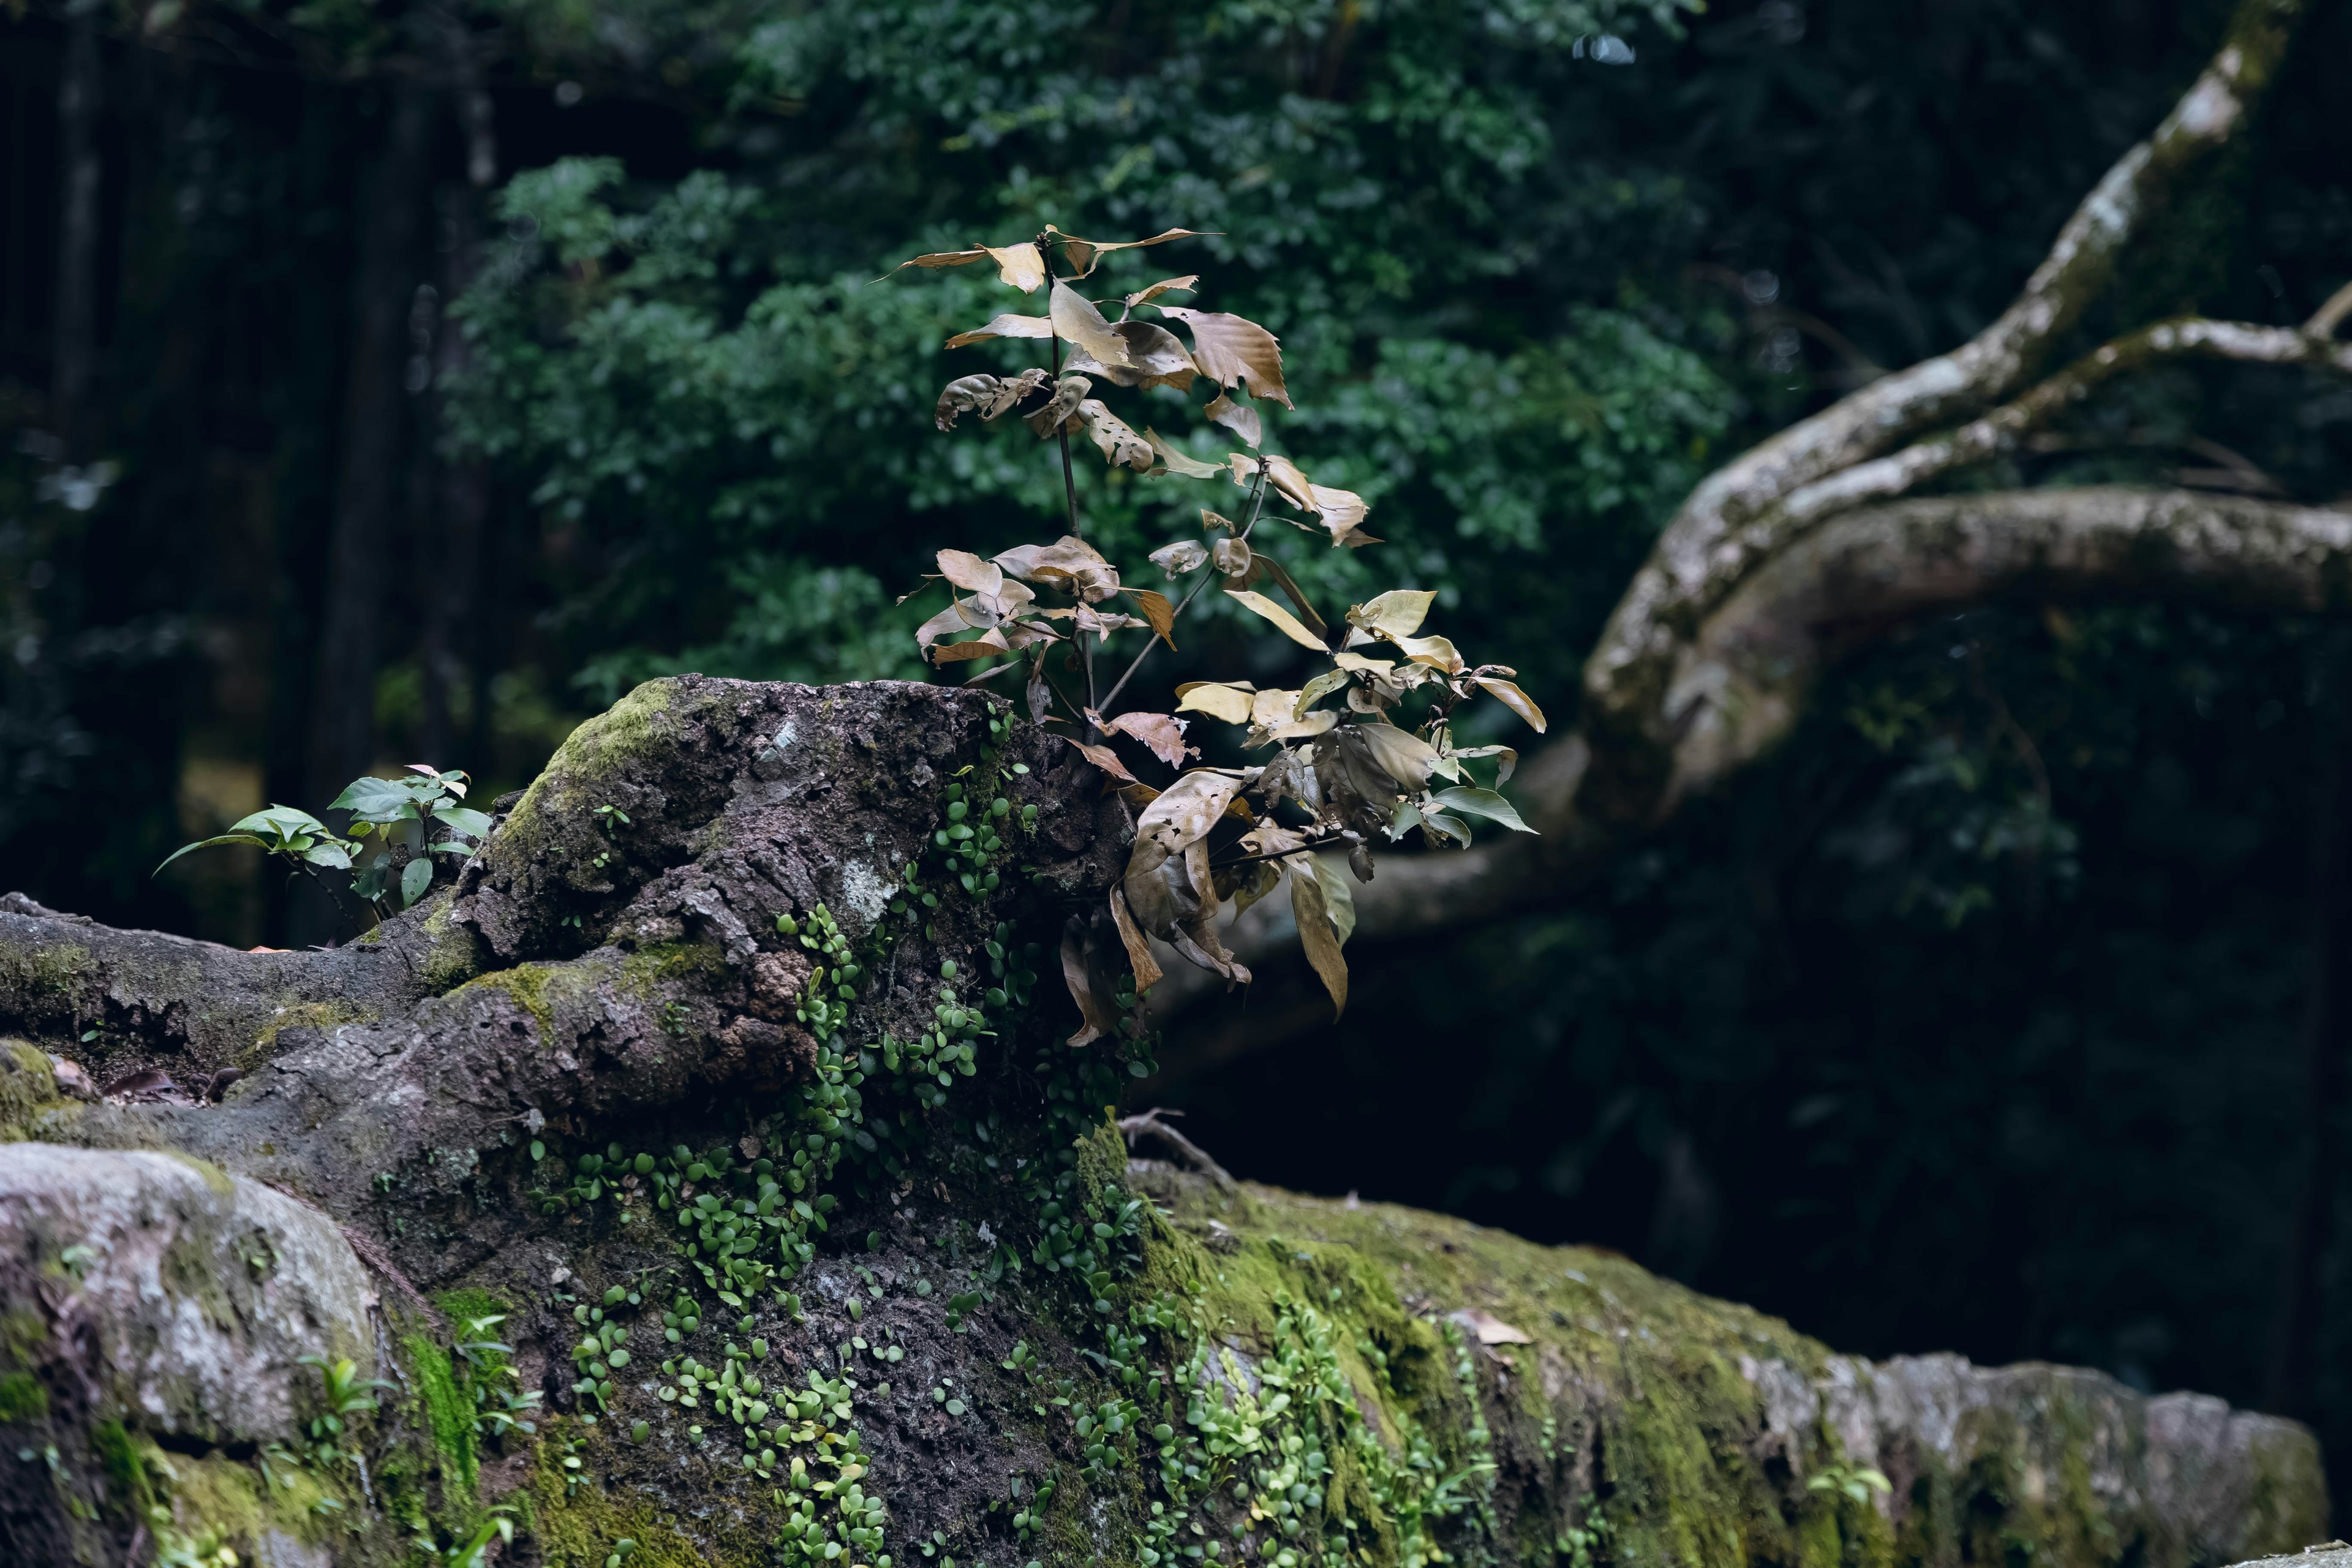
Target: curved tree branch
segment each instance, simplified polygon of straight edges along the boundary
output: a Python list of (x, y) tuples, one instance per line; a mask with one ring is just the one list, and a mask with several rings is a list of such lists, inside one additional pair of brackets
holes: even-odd
[(1660, 703), (1690, 626), (1787, 538), (1792, 524), (1749, 526), (1802, 488), (1887, 452), (1920, 431), (1969, 415), (2024, 384), (2114, 277), (2121, 257), (2183, 184), (2242, 132), (2276, 76), (2304, 8), (2300, 0), (2241, 0), (2220, 49), (2151, 137), (2129, 149), (2079, 205), (2017, 298), (1997, 321), (1961, 347), (1877, 381), (1757, 447), (1710, 477), (1690, 496), (1624, 594), (1585, 670), (1586, 724), (1601, 749), (1586, 789), (1589, 808), (1632, 822), (1654, 816), (1670, 775), (1672, 742)]
[[(2304, 613), (2352, 611), (2352, 512), (2200, 492), (2094, 488), (1923, 498), (1845, 511), (1784, 548), (1699, 624), (1677, 658), (1664, 705), (1679, 717), (1663, 801), (1666, 812), (1756, 760), (1790, 731), (1818, 679), (1834, 662), (1916, 618), (2013, 596), (2193, 601), (2246, 612)], [(1545, 837), (1382, 860), (1376, 881), (1357, 890), (1355, 942), (1369, 945), (1470, 925), (1557, 898), (1591, 876), (1638, 826), (1581, 814), (1574, 807), (1589, 753), (1585, 737), (1573, 734), (1535, 760), (1528, 792)], [(1297, 942), (1288, 916), (1264, 900), (1234, 922), (1223, 940), (1244, 963), (1256, 968)], [(1213, 979), (1173, 963), (1152, 996), (1156, 1012), (1169, 1017), (1207, 992)], [(1255, 1037), (1270, 1045), (1281, 1030)]]

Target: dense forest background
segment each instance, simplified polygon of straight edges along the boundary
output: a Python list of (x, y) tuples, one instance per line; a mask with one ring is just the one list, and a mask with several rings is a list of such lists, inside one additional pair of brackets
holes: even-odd
[[(1716, 461), (1857, 384), (1962, 341), (2005, 305), (2069, 209), (2194, 75), (2224, 19), (2219, 0), (1730, 0), (1705, 10), (1602, 0), (1157, 0), (220, 5), (78, 3), (0, 11), (0, 879), (70, 910), (249, 944), (325, 941), (328, 922), (238, 851), (154, 864), (268, 800), (318, 809), (355, 772), (416, 760), (470, 769), (492, 793), (524, 783), (574, 722), (646, 675), (681, 669), (808, 681), (922, 674), (898, 596), (943, 542), (998, 549), (1055, 517), (1060, 477), (1024, 439), (932, 440), (930, 399), (966, 363), (936, 345), (998, 307), (975, 276), (871, 282), (913, 251), (1064, 229), (1120, 238), (1178, 225), (1221, 234), (1112, 270), (1119, 284), (1197, 270), (1282, 337), (1303, 411), (1282, 433), (1318, 475), (1371, 498), (1386, 555), (1561, 718), (1583, 653), (1663, 517)], [(2061, 1359), (2309, 1417), (2352, 1477), (2352, 1226), (2344, 1223), (2344, 987), (2352, 975), (2352, 640), (2330, 626), (2056, 603), (1923, 624), (1845, 668), (1783, 752), (1543, 915), (1359, 960), (1349, 1026), (1326, 1028), (1303, 971), (1174, 1019), (1154, 1099), (1244, 1175), (1445, 1208), (1537, 1237), (1599, 1242), (1853, 1350)], [(2352, 274), (2352, 128), (2336, 84), (2352, 58), (2352, 5), (2319, 5), (2252, 147), (2134, 257), (2122, 306), (2297, 323)], [(1999, 479), (2162, 481), (2326, 500), (2352, 494), (2352, 393), (2299, 373), (2179, 365), (2104, 394)], [(1081, 477), (1108, 550), (1148, 545), (1187, 525), (1182, 502), (1117, 471)], [(1281, 669), (1286, 652), (1228, 619), (1199, 629), (1164, 675)], [(1303, 556), (1310, 585), (1360, 598), (1367, 563), (1340, 551)]]

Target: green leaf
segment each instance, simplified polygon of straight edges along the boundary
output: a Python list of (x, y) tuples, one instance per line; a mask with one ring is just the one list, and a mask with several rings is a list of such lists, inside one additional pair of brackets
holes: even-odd
[(176, 850), (156, 868), (155, 874), (181, 857), (194, 850), (211, 847), (234, 844), (251, 844), (268, 850), (271, 846), (268, 841), (250, 834), (232, 833), (205, 839), (186, 845)]
[(430, 886), (432, 879), (432, 868), (429, 858), (421, 858), (409, 862), (404, 869), (401, 878), (401, 888), (404, 908), (413, 906)]
[(436, 818), (468, 838), (480, 839), (489, 832), (493, 820), (486, 814), (475, 809), (444, 804), (436, 807), (433, 814)]
[(1436, 804), (1454, 811), (1495, 821), (1517, 832), (1533, 833), (1507, 799), (1492, 790), (1465, 786), (1439, 792), (1432, 797)]
[(301, 858), (309, 863), (338, 869), (348, 869), (352, 867), (351, 846), (331, 837), (301, 847)]
[(287, 846), (295, 838), (305, 834), (320, 837), (332, 837), (325, 825), (309, 814), (297, 809), (274, 805), (265, 810), (253, 814), (231, 825), (230, 832), (265, 835), (271, 843), (267, 847), (280, 847)]
[(1350, 884), (1337, 863), (1322, 855), (1314, 858), (1315, 874), (1324, 897), (1327, 914), (1334, 927), (1339, 943), (1342, 946), (1349, 940), (1356, 926), (1356, 913)]
[(352, 782), (331, 805), (330, 809), (347, 809), (362, 820), (380, 822), (394, 820), (404, 807), (413, 804), (414, 796), (404, 782), (364, 776)]

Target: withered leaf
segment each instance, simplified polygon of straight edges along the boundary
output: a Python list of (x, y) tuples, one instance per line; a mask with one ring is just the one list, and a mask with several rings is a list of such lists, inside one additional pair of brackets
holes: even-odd
[(1455, 760), (1492, 757), (1497, 758), (1497, 786), (1507, 782), (1515, 772), (1519, 755), (1515, 748), (1503, 745), (1489, 745), (1479, 747), (1463, 749), (1451, 753)]
[(1171, 578), (1197, 570), (1210, 559), (1208, 551), (1201, 542), (1187, 540), (1175, 542), (1151, 552), (1148, 558)]
[(1103, 367), (1132, 369), (1125, 342), (1091, 302), (1063, 281), (1055, 281), (1051, 289), (1049, 310), (1050, 320), (1056, 333)]
[(1465, 663), (1448, 638), (1433, 635), (1427, 637), (1398, 637), (1391, 640), (1413, 661), (1451, 674), (1461, 672)]
[(1328, 651), (1324, 644), (1296, 617), (1280, 605), (1260, 594), (1247, 590), (1226, 590), (1227, 595), (1268, 621), (1293, 641), (1320, 653)]
[(1191, 682), (1177, 687), (1178, 711), (1202, 711), (1226, 722), (1238, 725), (1249, 723), (1253, 703), (1253, 689), (1245, 683)]
[(1369, 723), (1352, 725), (1347, 732), (1357, 737), (1374, 762), (1406, 793), (1417, 793), (1425, 786), (1438, 756), (1433, 748), (1415, 735), (1386, 723)]
[(1185, 721), (1166, 714), (1129, 712), (1106, 721), (1096, 721), (1106, 733), (1125, 734), (1143, 742), (1153, 754), (1171, 766), (1181, 767), (1188, 755), (1198, 757), (1198, 751), (1184, 744)]
[(1114, 885), (1108, 896), (1115, 922), (1135, 978), (1137, 995), (1142, 995), (1164, 975), (1128, 906), (1122, 888)]
[(1001, 593), (1004, 581), (1003, 569), (994, 563), (961, 550), (945, 549), (938, 552), (936, 558), (941, 575), (955, 587), (992, 599)]
[(1060, 952), (1065, 981), (1081, 1014), (1082, 1026), (1066, 1042), (1072, 1047), (1085, 1047), (1110, 1033), (1116, 1027), (1116, 1015), (1108, 1001), (1097, 994), (1085, 951), (1081, 929), (1075, 919), (1065, 927)]
[(1079, 403), (1075, 412), (1108, 465), (1124, 466), (1140, 473), (1151, 469), (1157, 458), (1153, 447), (1097, 399), (1087, 398)]
[(1244, 577), (1250, 572), (1254, 558), (1250, 545), (1244, 539), (1235, 536), (1216, 539), (1210, 552), (1217, 572), (1228, 577)]
[(1124, 303), (1129, 310), (1155, 300), (1164, 293), (1176, 290), (1193, 291), (1199, 281), (1199, 275), (1188, 275), (1160, 280), (1137, 292), (1125, 297)]
[(1002, 313), (982, 327), (957, 334), (946, 341), (945, 347), (951, 349), (994, 339), (1050, 339), (1054, 334), (1052, 324), (1048, 318), (1026, 316), (1017, 313)]
[(1350, 626), (1391, 637), (1409, 637), (1419, 628), (1436, 595), (1433, 591), (1391, 590), (1349, 610), (1346, 617)]
[(1449, 1320), (1470, 1331), (1480, 1345), (1486, 1346), (1504, 1344), (1531, 1344), (1536, 1342), (1531, 1335), (1480, 1310), (1466, 1309), (1448, 1314)]
[(985, 247), (975, 247), (966, 250), (924, 254), (898, 263), (886, 277), (910, 266), (930, 269), (964, 266), (982, 260), (991, 254)]
[(1041, 440), (1053, 437), (1075, 415), (1091, 389), (1091, 383), (1084, 376), (1067, 375), (1056, 383), (1052, 398), (1045, 406), (1024, 416), (1024, 421)]
[(1511, 681), (1492, 677), (1473, 676), (1475, 683), (1502, 702), (1540, 733), (1546, 731), (1546, 721), (1542, 710), (1523, 690)]
[(993, 420), (1044, 385), (1047, 379), (1045, 372), (1033, 367), (1013, 377), (1002, 379), (983, 373), (959, 378), (943, 389), (935, 410), (935, 423), (940, 431), (951, 430), (961, 412), (977, 412), (984, 420)]
[(1234, 402), (1227, 395), (1222, 394), (1204, 407), (1204, 413), (1213, 422), (1234, 432), (1254, 449), (1260, 446), (1263, 433), (1261, 416), (1254, 407)]
[(1103, 255), (1125, 249), (1147, 247), (1180, 238), (1206, 237), (1202, 232), (1173, 228), (1142, 240), (1128, 242), (1096, 242), (1066, 235), (1049, 223), (1045, 231), (1058, 237), (1064, 246), (1065, 255), (1081, 278), (1089, 274)]
[(1130, 784), (1139, 783), (1110, 747), (1083, 743), (1066, 736), (1061, 738), (1079, 751), (1090, 763), (1113, 778)]
[(1184, 323), (1193, 335), (1193, 360), (1201, 371), (1230, 392), (1245, 382), (1252, 395), (1293, 406), (1285, 385), (1277, 338), (1264, 327), (1239, 316), (1172, 306), (1160, 306), (1161, 312)]
[(1105, 364), (1083, 349), (1074, 353), (1067, 366), (1071, 371), (1099, 375), (1122, 387), (1171, 386), (1186, 392), (1199, 373), (1189, 353), (1175, 334), (1154, 323), (1130, 321), (1108, 324), (1110, 332), (1125, 346), (1125, 363)]
[(1314, 704), (1331, 693), (1347, 686), (1351, 677), (1347, 669), (1333, 669), (1322, 673), (1310, 679), (1300, 691), (1294, 710), (1294, 717), (1303, 717)]
[(1166, 596), (1154, 590), (1129, 588), (1123, 590), (1127, 595), (1138, 607), (1155, 634), (1174, 649), (1171, 635), (1176, 608)]
[(1130, 876), (1136, 867), (1151, 869), (1202, 839), (1245, 782), (1238, 775), (1210, 769), (1197, 769), (1181, 775), (1145, 809), (1138, 820), (1136, 843), (1130, 858)]
[(929, 652), (934, 663), (962, 661), (1010, 653), (1015, 650), (1002, 630), (992, 629), (975, 640), (933, 646)]
[(1190, 479), (1205, 479), (1213, 478), (1226, 471), (1223, 465), (1203, 462), (1181, 450), (1148, 426), (1145, 435), (1168, 472)]
[(1118, 573), (1087, 541), (1066, 535), (1051, 545), (1022, 545), (1000, 553), (992, 559), (1013, 578), (1066, 592), (1094, 605), (1119, 591)]
[(1307, 853), (1286, 858), (1283, 864), (1289, 878), (1293, 912), (1308, 962), (1334, 1001), (1335, 1021), (1343, 1015), (1348, 997), (1349, 977), (1335, 921), (1331, 917), (1325, 885), (1316, 869), (1316, 858)]
[(1002, 282), (1025, 293), (1033, 291), (1045, 281), (1046, 269), (1043, 256), (1034, 242), (1023, 242), (1010, 247), (982, 247), (983, 250), (998, 263)]
[(1052, 692), (1044, 674), (1045, 650), (1041, 649), (1030, 656), (1024, 691), (1025, 703), (1032, 723), (1043, 722), (1050, 711)]

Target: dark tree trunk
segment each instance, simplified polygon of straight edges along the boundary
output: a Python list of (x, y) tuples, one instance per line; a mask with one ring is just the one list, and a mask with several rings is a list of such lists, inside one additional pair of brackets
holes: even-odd
[(70, 462), (87, 461), (95, 439), (93, 397), (96, 378), (103, 157), (98, 133), (104, 77), (99, 17), (95, 9), (84, 9), (68, 23), (58, 100), (61, 206), (54, 331), (50, 420)]
[(2337, 626), (2326, 633), (2317, 664), (2317, 695), (2309, 873), (2308, 969), (2301, 1028), (2304, 1066), (2302, 1172), (2294, 1199), (2270, 1363), (2265, 1405), (2282, 1413), (2308, 1415), (2316, 1406), (2319, 1340), (2324, 1313), (2323, 1266), (2334, 1236), (2336, 1189), (2340, 1180), (2346, 1055), (2352, 1035), (2352, 632)]
[(356, 226), (359, 250), (353, 295), (339, 473), (329, 539), (309, 781), (311, 798), (324, 803), (374, 760), (374, 683), (381, 654), (380, 626), (386, 580), (394, 573), (430, 573), (431, 560), (406, 533), (396, 499), (401, 489), (409, 321), (421, 273), (420, 241), (428, 195), (436, 94), (421, 84), (404, 82), (394, 88), (379, 160)]

